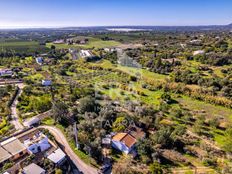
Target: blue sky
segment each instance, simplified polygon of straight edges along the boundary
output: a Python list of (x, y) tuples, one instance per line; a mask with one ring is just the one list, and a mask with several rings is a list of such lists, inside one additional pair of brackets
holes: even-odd
[(75, 26), (102, 26), (131, 25), (198, 25), (221, 24), (225, 24), (232, 23), (232, 0), (0, 0), (0, 28), (29, 27), (52, 27)]

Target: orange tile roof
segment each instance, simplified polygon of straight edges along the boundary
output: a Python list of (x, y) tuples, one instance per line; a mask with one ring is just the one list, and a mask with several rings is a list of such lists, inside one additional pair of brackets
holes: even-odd
[(113, 138), (113, 140), (117, 141), (121, 141), (123, 137), (124, 138), (127, 134), (128, 133), (117, 133)]
[(131, 147), (136, 143), (136, 139), (129, 134), (128, 134), (120, 141), (122, 142), (128, 147), (130, 148)]
[(136, 139), (134, 137), (127, 133), (120, 133), (116, 134), (113, 138), (113, 140), (122, 142), (123, 143), (128, 147), (130, 148), (131, 147), (136, 143)]

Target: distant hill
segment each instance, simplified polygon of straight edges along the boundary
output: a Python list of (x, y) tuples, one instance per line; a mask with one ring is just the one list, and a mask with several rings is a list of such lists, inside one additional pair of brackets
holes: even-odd
[[(225, 30), (232, 30), (232, 22), (231, 24), (225, 25), (209, 25), (189, 26), (102, 26), (82, 27), (72, 27), (50, 28), (29, 28), (21, 29), (19, 30), (25, 31), (46, 31), (50, 30), (59, 31), (75, 31), (84, 32), (89, 31), (87, 32), (104, 31), (122, 31), (120, 32), (127, 31), (213, 31), (218, 30), (216, 31)], [(19, 29), (9, 29), (12, 30), (17, 30)], [(0, 31), (2, 30), (1, 28)], [(6, 30), (8, 29), (3, 29)]]
[(232, 23), (228, 25), (208, 25), (190, 26), (104, 26), (86, 27), (73, 27), (59, 28), (62, 30), (72, 30), (87, 31), (85, 30), (92, 31), (147, 31), (145, 30), (150, 31), (197, 31), (202, 30), (200, 31), (215, 30), (231, 30), (232, 28)]

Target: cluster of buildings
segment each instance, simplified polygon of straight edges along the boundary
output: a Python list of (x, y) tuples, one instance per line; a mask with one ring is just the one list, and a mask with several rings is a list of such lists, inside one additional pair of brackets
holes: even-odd
[[(6, 169), (8, 170), (3, 172), (5, 172), (5, 174), (9, 173), (9, 174), (13, 173), (22, 172), (25, 174), (42, 174), (46, 172), (43, 168), (37, 165), (36, 162), (38, 162), (45, 158), (49, 159), (55, 166), (59, 166), (63, 164), (65, 162), (66, 158), (66, 154), (54, 143), (45, 135), (38, 129), (34, 128), (30, 128), (32, 129), (27, 130), (16, 135), (0, 143), (0, 168), (1, 168), (7, 163), (14, 163), (14, 169)], [(29, 161), (32, 163), (31, 164), (27, 166), (23, 166), (23, 162), (32, 154), (36, 155), (35, 156), (35, 160)]]
[(87, 44), (88, 40), (88, 39), (85, 38), (81, 39), (73, 38), (69, 38), (71, 39), (59, 39), (54, 41), (53, 44), (66, 44), (70, 45), (75, 44), (83, 44), (81, 45)]

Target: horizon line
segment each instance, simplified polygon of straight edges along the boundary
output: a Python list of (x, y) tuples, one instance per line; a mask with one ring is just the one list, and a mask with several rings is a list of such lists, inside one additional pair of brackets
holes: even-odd
[(68, 26), (70, 25), (64, 26), (31, 26), (0, 26), (1, 31), (3, 29), (51, 29), (68, 28), (79, 28), (96, 27), (200, 27), (217, 26), (227, 26), (232, 24), (232, 23), (228, 23), (230, 24), (207, 24), (189, 25), (92, 25), (74, 26)]

